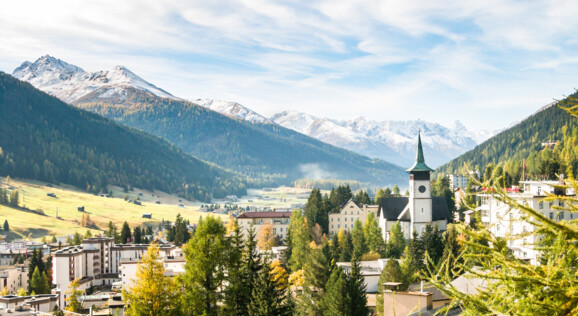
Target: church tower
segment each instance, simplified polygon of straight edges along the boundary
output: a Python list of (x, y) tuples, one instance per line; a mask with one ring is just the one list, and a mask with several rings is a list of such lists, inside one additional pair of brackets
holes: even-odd
[(425, 162), (420, 133), (418, 133), (418, 142), (416, 160), (413, 166), (406, 170), (410, 175), (409, 188), (409, 210), (411, 218), (410, 233), (410, 239), (414, 231), (421, 235), (427, 223), (432, 221), (432, 204), (431, 187), (430, 174), (433, 170), (425, 164)]

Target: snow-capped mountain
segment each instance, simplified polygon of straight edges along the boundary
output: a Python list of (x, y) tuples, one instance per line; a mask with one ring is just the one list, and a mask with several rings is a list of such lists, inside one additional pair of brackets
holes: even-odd
[(122, 99), (126, 94), (126, 89), (135, 89), (151, 93), (160, 97), (167, 98), (178, 99), (169, 93), (151, 84), (139, 77), (123, 66), (117, 66), (109, 71), (100, 71), (92, 73), (84, 71), (82, 68), (69, 64), (59, 59), (47, 55), (40, 58), (33, 63), (27, 61), (13, 71), (12, 76), (30, 83), (35, 87), (56, 97), (68, 103), (78, 103), (80, 100), (84, 102), (114, 98), (118, 98)]
[(352, 120), (342, 121), (315, 117), (308, 114), (292, 111), (285, 111), (272, 116), (271, 120), (278, 124), (336, 146), (348, 149), (370, 157), (378, 158), (405, 166), (411, 165), (415, 158), (415, 146), (417, 142), (416, 135), (420, 129), (427, 162), (432, 168), (444, 163), (473, 148), (482, 141), (493, 135), (491, 132), (479, 133), (478, 134), (468, 131), (466, 127), (457, 120), (452, 128), (448, 128), (436, 123), (432, 123), (419, 120), (415, 121), (374, 121), (361, 117)]
[(191, 102), (228, 116), (242, 119), (248, 121), (252, 123), (271, 123), (271, 121), (265, 117), (245, 107), (238, 103), (234, 102), (216, 100), (208, 99), (196, 99)]

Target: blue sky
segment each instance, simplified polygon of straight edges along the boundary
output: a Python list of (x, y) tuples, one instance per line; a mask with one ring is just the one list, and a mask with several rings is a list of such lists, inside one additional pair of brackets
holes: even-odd
[(285, 110), (298, 110), (318, 116), (346, 119), (362, 116), (378, 120), (428, 120), (449, 126), (458, 119), (471, 129), (499, 129), (530, 114), (543, 105), (572, 93), (578, 84), (578, 1), (422, 1), (396, 0), (367, 1), (363, 0), (281, 1), (246, 0), (210, 1), (155, 0), (91, 1), (20, 1), (4, 2), (0, 14), (0, 70), (11, 73), (21, 62), (49, 54), (90, 71), (105, 70), (121, 64), (150, 82), (180, 97), (192, 99), (205, 98), (236, 101), (266, 116)]

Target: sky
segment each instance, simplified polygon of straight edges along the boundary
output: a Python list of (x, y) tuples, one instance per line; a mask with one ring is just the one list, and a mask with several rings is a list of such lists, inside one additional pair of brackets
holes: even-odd
[(501, 129), (529, 115), (545, 104), (573, 93), (578, 83), (578, 1), (466, 0), (457, 1), (365, 0), (316, 0), (268, 1), (258, 0), (190, 1), (186, 0), (44, 1), (19, 0), (3, 2), (0, 17), (0, 71), (10, 73), (24, 61), (32, 61), (47, 54), (90, 71), (107, 70), (121, 64), (146, 80), (179, 97), (189, 99), (206, 98), (238, 102), (266, 116), (286, 110), (297, 110), (321, 117), (350, 119), (362, 116), (375, 120), (422, 120), (440, 123), (449, 127), (458, 119), (469, 129)]

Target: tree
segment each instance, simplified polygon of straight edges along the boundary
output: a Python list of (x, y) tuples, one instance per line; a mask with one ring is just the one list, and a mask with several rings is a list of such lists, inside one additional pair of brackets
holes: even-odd
[(366, 220), (363, 230), (365, 239), (367, 243), (368, 250), (380, 254), (381, 257), (386, 255), (386, 245), (384, 240), (382, 236), (382, 231), (378, 224), (374, 213), (369, 213)]
[(132, 238), (130, 227), (127, 222), (126, 220), (123, 224), (121, 231), (120, 236), (121, 243), (130, 243)]
[(153, 243), (149, 246), (147, 251), (143, 256), (137, 267), (136, 276), (132, 286), (127, 290), (123, 292), (123, 296), (128, 304), (128, 315), (180, 315), (179, 304), (179, 290), (171, 277), (165, 276), (165, 269), (160, 257), (158, 245)]
[(303, 268), (304, 279), (303, 288), (303, 293), (298, 296), (297, 301), (297, 309), (300, 314), (321, 315), (322, 313), (321, 299), (324, 295), (324, 290), (329, 277), (329, 264), (321, 249), (316, 248), (310, 250), (307, 260)]
[(421, 237), (424, 254), (427, 253), (434, 266), (438, 263), (442, 256), (444, 251), (443, 238), (441, 232), (438, 230), (437, 225), (432, 225), (429, 223), (427, 223), (424, 231)]
[(387, 197), (384, 190), (380, 188), (377, 192), (375, 197), (374, 202), (375, 204), (379, 204), (381, 198)]
[(92, 238), (92, 234), (90, 230), (91, 229), (87, 229), (85, 235), (84, 234), (84, 239)]
[(139, 226), (135, 226), (133, 230), (134, 243), (136, 244), (140, 244), (143, 243), (142, 232), (141, 228)]
[(9, 205), (13, 207), (18, 207), (19, 205), (19, 191), (17, 190), (13, 190), (10, 195), (10, 198)]
[(360, 220), (356, 219), (352, 232), (353, 252), (353, 256), (355, 256), (359, 258), (368, 251), (363, 229), (363, 225), (362, 225)]
[(223, 292), (219, 290), (223, 285), (225, 278), (226, 261), (222, 259), (227, 255), (228, 242), (225, 236), (226, 230), (220, 219), (214, 217), (209, 215), (199, 221), (195, 235), (189, 241), (184, 249), (186, 261), (185, 266), (185, 271), (180, 278), (180, 286), (184, 289), (183, 298), (185, 303), (184, 314), (196, 314), (217, 315), (219, 310), (217, 303), (222, 300)]
[(350, 262), (354, 251), (354, 248), (352, 239), (351, 234), (347, 233), (344, 236), (343, 240), (343, 244), (341, 252), (339, 259), (340, 262)]
[(40, 271), (36, 266), (32, 275), (32, 279), (30, 281), (29, 292), (31, 293), (33, 292), (37, 294), (49, 294), (50, 292), (50, 287), (45, 273)]
[[(400, 265), (396, 259), (389, 259), (386, 264), (380, 275), (378, 283), (378, 294), (376, 300), (376, 305), (377, 315), (384, 315), (384, 307), (383, 305), (384, 301), (383, 294), (382, 294), (385, 289), (383, 284), (389, 282), (395, 282), (404, 283), (404, 276)], [(400, 289), (403, 290), (408, 289), (403, 283)]]
[(292, 213), (289, 225), (289, 237), (291, 245), (291, 256), (289, 260), (289, 264), (292, 271), (300, 270), (305, 262), (309, 249), (310, 235), (309, 226), (306, 219), (301, 211), (295, 209)]
[(52, 235), (51, 242), (52, 243), (57, 243), (57, 239), (55, 235)]
[(397, 184), (395, 185), (394, 186), (392, 191), (393, 195), (398, 196), (400, 195), (400, 189), (398, 185)]
[(229, 233), (228, 242), (227, 261), (228, 285), (225, 289), (224, 296), (224, 309), (225, 313), (230, 315), (243, 313), (241, 312), (246, 310), (246, 306), (249, 299), (249, 294), (244, 287), (247, 283), (246, 279), (246, 275), (243, 263), (243, 255), (245, 251), (245, 247), (242, 234), (239, 226), (237, 220), (234, 220), (233, 224)]
[(326, 294), (324, 295), (320, 304), (324, 310), (323, 315), (332, 316), (348, 315), (351, 310), (349, 294), (347, 286), (347, 279), (341, 267), (337, 266), (333, 270), (327, 283)]
[(275, 235), (273, 232), (273, 227), (271, 224), (267, 224), (263, 226), (262, 225), (260, 232), (259, 231), (258, 241), (257, 245), (260, 250), (270, 250), (273, 248), (272, 247), (276, 246), (276, 240)]
[(327, 233), (329, 224), (328, 220), (328, 216), (329, 210), (325, 210), (323, 203), (323, 199), (319, 189), (313, 189), (309, 197), (304, 209), (305, 218), (307, 218), (307, 221), (310, 227), (313, 227), (317, 222), (323, 230), (323, 232)]
[(76, 313), (81, 313), (83, 308), (81, 303), (80, 298), (83, 292), (84, 291), (78, 290), (79, 284), (80, 279), (76, 279), (69, 284), (69, 288), (66, 293), (67, 294), (66, 301), (66, 306), (65, 310)]
[(351, 271), (347, 279), (347, 287), (350, 301), (349, 308), (350, 306), (350, 311), (349, 315), (354, 316), (364, 316), (369, 315), (369, 309), (367, 306), (366, 287), (363, 275), (361, 273), (361, 268), (359, 260), (357, 257), (354, 257), (351, 263)]
[(388, 258), (400, 258), (403, 251), (405, 247), (405, 239), (402, 231), (400, 222), (398, 221), (392, 226), (387, 246), (387, 248), (389, 253)]
[(79, 232), (75, 232), (73, 237), (73, 241), (74, 245), (79, 245), (81, 244), (83, 239), (81, 234)]
[(291, 315), (291, 311), (287, 303), (287, 288), (276, 282), (273, 277), (269, 265), (265, 264), (259, 272), (258, 277), (255, 281), (248, 306), (248, 313), (250, 316), (287, 315)]
[[(475, 227), (457, 224), (456, 228), (464, 237), (463, 262), (452, 263), (469, 274), (485, 281), (485, 286), (473, 294), (461, 292), (451, 284), (451, 276), (431, 272), (428, 278), (431, 283), (454, 300), (447, 308), (451, 308), (459, 304), (463, 305), (465, 315), (483, 314), (552, 315), (578, 315), (578, 281), (576, 277), (576, 263), (578, 259), (578, 225), (576, 221), (553, 220), (523, 203), (511, 198), (502, 188), (499, 181), (489, 179), (488, 183), (493, 183), (489, 188), (496, 198), (505, 203), (509, 209), (521, 212), (534, 228), (533, 233), (541, 236), (541, 243), (537, 245), (542, 253), (539, 266), (522, 263), (505, 250), (507, 242), (522, 237), (515, 234), (504, 239), (494, 236), (487, 226), (481, 225)], [(551, 195), (544, 199), (547, 202), (564, 202), (564, 206), (558, 206), (559, 211), (577, 212), (575, 206), (578, 201), (574, 196), (558, 195)], [(569, 187), (578, 190), (578, 182), (567, 179), (565, 189)], [(448, 264), (446, 260), (443, 264)]]
[(3, 230), (5, 231), (9, 231), (10, 229), (9, 224), (7, 220), (6, 219), (3, 225)]

